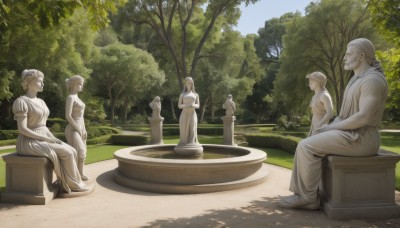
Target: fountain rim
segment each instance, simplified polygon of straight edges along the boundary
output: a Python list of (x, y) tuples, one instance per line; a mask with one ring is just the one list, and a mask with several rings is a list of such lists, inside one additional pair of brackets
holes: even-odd
[(153, 158), (135, 155), (131, 153), (133, 152), (147, 149), (166, 148), (171, 148), (171, 152), (176, 145), (177, 144), (164, 144), (160, 145), (150, 145), (138, 146), (130, 147), (118, 150), (114, 152), (114, 156), (118, 161), (130, 163), (139, 163), (142, 165), (146, 164), (151, 165), (155, 165), (159, 164), (165, 166), (173, 166), (180, 165), (178, 166), (209, 165), (220, 165), (222, 166), (235, 164), (239, 164), (244, 162), (248, 164), (251, 163), (258, 163), (263, 161), (267, 159), (267, 154), (263, 151), (256, 149), (248, 147), (235, 146), (212, 144), (201, 144), (205, 148), (215, 148), (237, 150), (242, 150), (250, 152), (245, 155), (235, 157), (212, 159), (207, 159), (203, 160), (195, 159), (192, 160), (188, 159), (171, 159)]

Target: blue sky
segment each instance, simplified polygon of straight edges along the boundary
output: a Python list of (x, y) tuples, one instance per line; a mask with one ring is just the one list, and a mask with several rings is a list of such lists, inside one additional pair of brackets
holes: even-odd
[(240, 31), (243, 36), (248, 34), (253, 33), (257, 34), (258, 29), (264, 26), (264, 22), (274, 17), (279, 17), (284, 14), (288, 12), (292, 12), (299, 11), (304, 15), (304, 10), (307, 5), (311, 2), (316, 0), (261, 0), (256, 3), (245, 7), (244, 4), (241, 7), (242, 13), (237, 26), (233, 29)]

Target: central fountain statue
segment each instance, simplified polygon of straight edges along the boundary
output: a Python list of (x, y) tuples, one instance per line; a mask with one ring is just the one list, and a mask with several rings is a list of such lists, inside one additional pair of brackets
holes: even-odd
[(199, 95), (195, 91), (194, 81), (193, 81), (192, 77), (185, 77), (185, 85), (183, 91), (179, 97), (178, 108), (182, 110), (179, 120), (180, 140), (178, 144), (174, 149), (175, 153), (179, 155), (190, 156), (201, 156), (203, 153), (203, 146), (199, 143), (197, 135), (197, 115), (195, 109), (198, 109), (200, 106)]

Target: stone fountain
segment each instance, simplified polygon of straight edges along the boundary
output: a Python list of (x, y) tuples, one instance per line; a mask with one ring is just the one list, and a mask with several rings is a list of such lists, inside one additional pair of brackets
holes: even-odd
[(199, 144), (197, 137), (197, 118), (195, 110), (199, 108), (199, 96), (194, 90), (194, 83), (192, 78), (189, 77), (185, 79), (186, 83), (185, 89), (180, 96), (178, 106), (182, 111), (179, 122), (180, 132), (180, 142), (176, 145), (150, 145), (126, 148), (119, 150), (114, 153), (114, 157), (118, 160), (118, 167), (114, 173), (114, 181), (121, 185), (134, 189), (152, 192), (163, 193), (181, 194), (192, 193), (202, 193), (222, 191), (237, 189), (256, 185), (266, 180), (268, 173), (267, 167), (264, 163), (267, 156), (265, 152), (256, 149), (244, 147), (228, 145), (223, 145)]

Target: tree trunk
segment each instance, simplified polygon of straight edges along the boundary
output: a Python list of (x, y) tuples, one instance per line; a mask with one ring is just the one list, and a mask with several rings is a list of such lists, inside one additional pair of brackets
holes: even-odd
[(204, 121), (204, 117), (205, 111), (208, 105), (208, 103), (210, 99), (210, 97), (207, 97), (207, 98), (203, 104), (200, 109), (201, 110), (200, 119), (199, 123), (202, 123)]
[(175, 114), (175, 106), (172, 98), (170, 98), (171, 111), (173, 119), (176, 121), (177, 121), (177, 118)]
[(110, 121), (113, 126), (114, 122), (115, 108), (115, 102), (114, 98), (111, 97), (110, 100), (110, 116), (111, 114)]
[(126, 100), (124, 102), (124, 106), (123, 110), (124, 108), (123, 114), (122, 123), (126, 123), (127, 118), (127, 114), (128, 114), (130, 107), (129, 102), (130, 101)]

